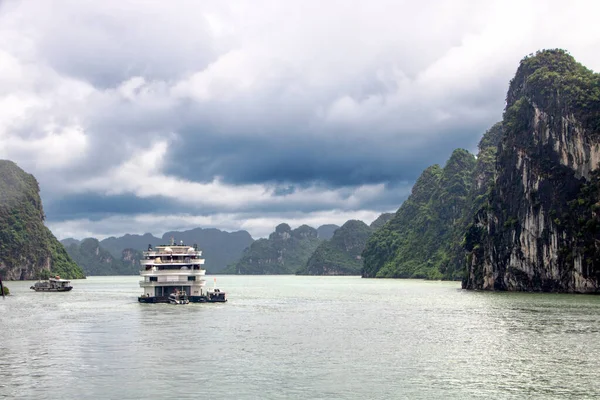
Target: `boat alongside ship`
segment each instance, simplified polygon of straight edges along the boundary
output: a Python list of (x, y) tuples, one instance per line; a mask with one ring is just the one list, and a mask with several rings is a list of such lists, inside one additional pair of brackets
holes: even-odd
[(191, 246), (185, 245), (182, 241), (177, 246), (172, 238), (170, 245), (149, 246), (147, 251), (143, 252), (143, 258), (140, 262), (141, 267), (140, 274), (140, 286), (145, 292), (137, 298), (140, 303), (166, 303), (175, 304), (227, 302), (226, 293), (216, 288), (207, 291), (205, 275), (206, 271), (203, 267), (205, 260), (201, 258), (202, 254), (197, 245)]
[(176, 291), (178, 292), (172, 293), (170, 294), (168, 299), (170, 304), (189, 304), (189, 300), (187, 295), (186, 292), (180, 292)]
[(70, 280), (62, 279), (58, 275), (45, 281), (39, 281), (29, 288), (38, 292), (64, 292), (72, 290), (73, 287), (71, 285)]

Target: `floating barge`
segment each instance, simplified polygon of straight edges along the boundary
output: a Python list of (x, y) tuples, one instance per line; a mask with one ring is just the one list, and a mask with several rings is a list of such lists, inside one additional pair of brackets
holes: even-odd
[[(171, 238), (171, 244), (153, 247), (149, 245), (148, 250), (143, 253), (143, 258), (140, 262), (141, 266), (140, 274), (141, 278), (140, 286), (145, 292), (137, 298), (140, 303), (169, 303), (173, 304), (202, 303), (220, 303), (227, 302), (226, 293), (214, 287), (211, 291), (206, 289), (205, 269), (202, 268), (205, 260), (201, 258), (202, 254), (197, 245), (191, 246), (184, 245), (182, 241), (177, 246)], [(189, 301), (173, 302), (174, 298), (184, 298)]]

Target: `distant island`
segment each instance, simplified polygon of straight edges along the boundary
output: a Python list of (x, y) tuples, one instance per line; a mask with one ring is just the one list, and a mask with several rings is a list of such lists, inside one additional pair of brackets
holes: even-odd
[[(328, 275), (360, 275), (360, 252), (364, 249), (365, 239), (358, 239), (357, 246), (335, 248), (341, 237), (352, 242), (355, 234), (362, 235), (349, 227), (358, 222), (365, 226), (369, 235), (375, 230), (358, 221), (349, 221), (341, 228), (334, 224), (322, 225), (315, 229), (306, 225), (293, 229), (285, 223), (280, 224), (269, 237), (255, 241), (246, 231), (226, 232), (215, 229), (204, 229), (200, 228), (184, 231), (171, 231), (158, 238), (148, 233), (143, 235), (131, 234), (99, 240), (92, 238), (80, 240), (69, 238), (61, 240), (71, 258), (82, 267), (87, 275), (136, 275), (139, 271), (139, 261), (142, 257), (142, 250), (150, 246), (168, 243), (172, 237), (190, 244), (199, 244), (206, 259), (205, 266), (209, 274), (323, 274), (319, 272), (311, 272), (316, 264), (330, 261), (317, 256), (324, 253), (322, 248), (314, 258), (318, 245), (328, 246), (333, 243), (338, 258), (345, 260), (349, 265), (338, 264), (335, 269), (329, 269)], [(381, 215), (371, 226), (380, 226), (394, 215), (389, 213)], [(307, 269), (309, 258), (311, 266)]]
[(198, 244), (206, 260), (205, 267), (210, 274), (221, 273), (227, 265), (239, 259), (244, 251), (254, 240), (247, 231), (228, 232), (212, 228), (196, 228), (191, 230), (181, 231), (170, 231), (163, 234), (162, 239), (148, 233), (141, 235), (129, 234), (119, 237), (110, 237), (99, 241), (94, 238), (88, 238), (81, 241), (72, 238), (68, 238), (61, 241), (69, 254), (84, 270), (88, 275), (124, 275), (139, 274), (139, 261), (142, 256), (142, 251), (149, 247), (169, 243), (172, 237), (189, 245)]
[(305, 265), (309, 257), (315, 250), (321, 241), (315, 228), (304, 225), (292, 230), (288, 224), (282, 223), (276, 227), (275, 232), (271, 233), (268, 239), (259, 239), (246, 249), (240, 259), (228, 267), (224, 272), (234, 274), (293, 274)]

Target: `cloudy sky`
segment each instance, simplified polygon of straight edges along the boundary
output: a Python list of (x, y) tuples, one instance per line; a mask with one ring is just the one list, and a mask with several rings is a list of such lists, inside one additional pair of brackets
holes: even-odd
[(39, 179), (48, 225), (58, 238), (118, 235), (149, 232), (159, 235), (168, 230), (210, 226), (230, 231), (246, 229), (256, 238), (268, 235), (278, 223), (318, 225), (360, 219), (370, 224), (381, 212), (395, 211), (410, 192), (411, 185), (427, 165), (444, 162), (455, 147), (473, 150), (483, 132), (501, 118), (507, 86), (522, 57), (543, 48), (564, 48), (590, 69), (600, 71), (600, 10), (595, 1), (436, 1), (240, 0), (193, 1), (107, 0), (0, 0), (0, 159), (10, 159)]

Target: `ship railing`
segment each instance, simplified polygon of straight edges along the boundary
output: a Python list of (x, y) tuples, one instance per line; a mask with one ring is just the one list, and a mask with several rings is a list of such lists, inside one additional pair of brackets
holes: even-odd
[(160, 279), (156, 281), (151, 281), (144, 279), (144, 282), (151, 282), (159, 284), (162, 283), (187, 283), (192, 284), (200, 281), (189, 281), (184, 277), (180, 277), (176, 278), (164, 279)]
[(205, 263), (205, 259), (190, 259), (192, 258), (176, 259), (164, 258), (157, 261), (155, 257), (151, 259), (146, 259), (140, 260), (140, 265), (144, 265), (167, 264), (184, 264), (197, 265), (201, 265)]
[(203, 276), (206, 274), (206, 270), (202, 269), (200, 270), (193, 270), (189, 269), (185, 270), (155, 270), (149, 269), (151, 270), (140, 270), (140, 276), (170, 276), (168, 275), (176, 276)]
[(202, 255), (202, 251), (189, 252), (175, 252), (153, 251), (145, 251), (141, 253), (146, 257), (146, 256), (151, 257), (162, 257), (167, 256), (167, 257), (172, 255), (175, 256), (200, 256)]
[(173, 285), (173, 284), (185, 286), (195, 286), (206, 287), (206, 280), (186, 281), (188, 280), (177, 280), (159, 281), (139, 280), (140, 286), (146, 287), (149, 286), (158, 286)]

